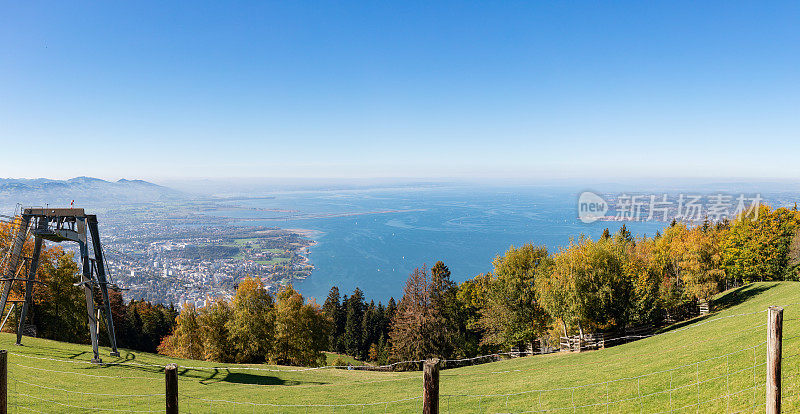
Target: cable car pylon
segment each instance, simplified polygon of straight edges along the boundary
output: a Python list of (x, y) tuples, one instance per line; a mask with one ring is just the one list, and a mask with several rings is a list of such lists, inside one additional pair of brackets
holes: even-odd
[[(112, 351), (110, 356), (119, 356), (108, 293), (108, 289), (119, 289), (108, 281), (96, 215), (87, 215), (82, 208), (25, 208), (17, 222), (17, 227), (7, 259), (5, 276), (0, 280), (3, 284), (0, 300), (0, 312), (4, 311), (8, 302), (17, 302), (9, 300), (9, 295), (15, 282), (24, 283), (24, 297), (17, 330), (17, 345), (21, 345), (23, 330), (32, 299), (33, 283), (42, 283), (36, 279), (43, 239), (58, 243), (69, 241), (78, 243), (81, 257), (82, 269), (81, 280), (74, 284), (85, 290), (87, 317), (93, 352), (92, 362), (101, 363), (98, 347), (98, 321), (95, 313), (94, 292), (99, 289), (101, 300), (101, 308)], [(23, 246), (31, 229), (34, 236), (34, 245), (32, 257), (28, 258), (22, 256)], [(88, 240), (90, 235), (94, 257), (90, 259)], [(18, 274), (21, 270), (27, 270), (27, 278)], [(17, 269), (22, 261), (22, 269)]]

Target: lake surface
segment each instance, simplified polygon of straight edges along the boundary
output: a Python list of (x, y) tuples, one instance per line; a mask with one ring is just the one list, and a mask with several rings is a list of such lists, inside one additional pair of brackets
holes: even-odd
[[(440, 259), (451, 269), (453, 279), (459, 282), (491, 270), (494, 256), (504, 253), (511, 245), (519, 246), (525, 243), (544, 245), (551, 251), (568, 245), (570, 238), (583, 234), (597, 238), (607, 226), (613, 231), (622, 226), (621, 222), (599, 222), (585, 224), (577, 219), (577, 191), (557, 188), (525, 188), (442, 187), (438, 188), (416, 188), (282, 192), (270, 194), (275, 198), (236, 201), (246, 209), (218, 210), (211, 214), (244, 219), (241, 225), (260, 225), (313, 230), (317, 245), (311, 249), (311, 259), (316, 269), (307, 280), (294, 282), (302, 294), (324, 301), (331, 286), (338, 286), (342, 293), (350, 293), (357, 286), (369, 297), (385, 302), (392, 296), (399, 301), (407, 277), (415, 267), (426, 264), (430, 267)], [(627, 222), (627, 227), (636, 234), (652, 235), (666, 224), (658, 222)]]
[[(453, 280), (460, 282), (492, 269), (492, 260), (512, 245), (519, 246), (528, 243), (546, 246), (551, 252), (567, 246), (570, 240), (583, 234), (597, 239), (607, 227), (613, 232), (624, 224), (636, 235), (652, 235), (670, 224), (662, 221), (598, 221), (587, 225), (578, 219), (577, 203), (579, 195), (586, 188), (547, 186), (482, 187), (473, 185), (438, 186), (270, 192), (269, 198), (237, 199), (235, 203), (245, 208), (214, 211), (210, 214), (245, 219), (240, 224), (311, 230), (318, 244), (312, 248), (310, 258), (316, 269), (307, 280), (294, 282), (301, 293), (323, 302), (331, 286), (338, 286), (342, 294), (349, 294), (357, 286), (370, 298), (385, 302), (392, 296), (399, 301), (408, 275), (417, 267), (426, 264), (430, 267), (440, 259), (451, 269)], [(655, 194), (670, 193), (672, 198), (676, 193), (702, 194), (706, 197), (719, 193), (728, 193), (735, 201), (737, 194), (759, 195), (765, 203), (774, 207), (792, 207), (800, 198), (799, 183), (691, 183), (654, 189), (647, 185), (604, 185), (606, 197), (648, 188)]]

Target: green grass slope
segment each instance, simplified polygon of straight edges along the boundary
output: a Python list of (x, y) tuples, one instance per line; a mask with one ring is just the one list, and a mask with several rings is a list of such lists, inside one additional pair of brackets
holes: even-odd
[[(620, 412), (624, 413), (691, 412), (716, 413), (763, 412), (765, 399), (766, 309), (769, 305), (784, 305), (784, 349), (783, 374), (784, 412), (800, 412), (800, 375), (800, 318), (800, 284), (792, 282), (754, 284), (719, 295), (716, 313), (671, 327), (655, 337), (605, 349), (577, 354), (564, 353), (522, 358), (441, 371), (441, 412), (467, 413), (490, 412)], [(289, 413), (322, 412), (333, 413), (360, 412), (419, 412), (422, 378), (419, 372), (371, 372), (334, 369), (306, 370), (290, 367), (237, 365), (234, 369), (210, 369), (219, 364), (162, 357), (154, 354), (122, 351), (122, 358), (108, 358), (108, 349), (103, 349), (104, 362), (117, 362), (121, 365), (89, 365), (89, 347), (26, 337), (22, 347), (13, 346), (13, 335), (1, 334), (0, 348), (9, 350), (9, 398), (13, 412), (163, 412), (164, 403), (163, 365), (173, 362), (178, 363), (181, 412), (222, 413), (284, 412)], [(246, 366), (265, 370), (246, 370)]]

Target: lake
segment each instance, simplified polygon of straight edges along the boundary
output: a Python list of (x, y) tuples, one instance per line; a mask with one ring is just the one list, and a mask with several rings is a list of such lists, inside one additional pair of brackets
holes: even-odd
[[(241, 219), (241, 224), (312, 230), (312, 238), (318, 242), (311, 250), (311, 260), (316, 268), (308, 279), (295, 282), (295, 286), (303, 294), (323, 302), (331, 286), (337, 286), (344, 295), (359, 286), (368, 297), (385, 302), (392, 296), (399, 301), (407, 277), (416, 267), (442, 260), (450, 269), (454, 280), (460, 282), (492, 269), (491, 262), (495, 256), (504, 252), (512, 245), (519, 246), (525, 243), (544, 245), (552, 252), (569, 244), (570, 239), (584, 234), (596, 239), (607, 226), (614, 232), (621, 226), (622, 222), (598, 222), (586, 224), (577, 219), (577, 193), (574, 189), (538, 187), (438, 187), (434, 186), (320, 191), (289, 191), (272, 193), (273, 198), (261, 198), (237, 201), (244, 209), (218, 210), (211, 214)], [(667, 224), (659, 222), (627, 222), (627, 226), (635, 234), (653, 234)]]

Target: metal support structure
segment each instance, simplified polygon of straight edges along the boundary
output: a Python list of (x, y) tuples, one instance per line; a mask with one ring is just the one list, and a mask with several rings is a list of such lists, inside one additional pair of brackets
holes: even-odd
[(12, 313), (15, 307), (16, 303), (12, 303), (12, 305), (5, 317), (3, 319), (1, 324), (0, 322), (0, 330), (1, 332), (7, 320)]
[[(2, 295), (0, 299), (0, 311), (5, 312), (6, 305), (10, 302), (9, 295), (15, 282), (22, 281), (25, 285), (24, 299), (17, 329), (17, 345), (21, 344), (23, 329), (28, 316), (33, 294), (33, 283), (40, 283), (36, 278), (43, 239), (58, 243), (66, 241), (76, 242), (79, 246), (82, 268), (80, 279), (76, 286), (83, 287), (86, 299), (87, 319), (93, 350), (93, 362), (102, 362), (99, 356), (98, 336), (99, 326), (98, 316), (102, 312), (111, 347), (111, 356), (119, 356), (108, 291), (109, 287), (118, 289), (109, 282), (105, 270), (105, 265), (96, 216), (85, 214), (84, 210), (79, 208), (59, 209), (25, 208), (20, 216), (10, 252), (5, 275), (1, 280), (3, 284)], [(33, 224), (34, 243), (33, 252), (28, 269), (27, 278), (17, 276), (24, 245)], [(95, 287), (99, 288), (101, 302), (99, 312), (95, 313)], [(90, 235), (94, 257), (90, 257), (89, 237)]]
[(79, 242), (79, 247), (82, 260), (82, 266), (81, 285), (83, 286), (85, 294), (88, 325), (92, 345), (93, 355), (92, 362), (102, 362), (99, 357), (98, 341), (97, 336), (97, 322), (95, 318), (94, 298), (94, 294), (92, 286), (92, 276), (91, 267), (88, 255), (88, 248), (85, 239)]
[[(16, 341), (16, 345), (21, 345), (22, 334), (32, 298), (33, 288), (33, 284), (38, 267), (39, 257), (41, 252), (42, 240), (40, 237), (35, 237), (34, 250), (29, 266), (28, 273), (28, 277), (25, 281), (25, 292), (24, 300), (18, 324)], [(39, 221), (36, 229), (40, 231), (46, 229), (47, 225), (47, 221)], [(13, 280), (8, 282), (13, 282)]]
[(111, 356), (120, 356), (117, 348), (114, 325), (112, 316), (108, 291), (108, 281), (105, 272), (105, 265), (103, 253), (99, 235), (98, 224), (96, 216), (91, 215), (87, 217), (87, 223), (91, 237), (94, 250), (94, 259), (97, 271), (96, 275), (99, 286), (103, 304), (102, 309), (104, 314), (103, 319), (105, 323), (109, 339), (109, 343), (112, 349)]
[(11, 246), (5, 279), (3, 282), (2, 296), (0, 298), (0, 312), (5, 312), (5, 310), (14, 280), (16, 278), (17, 268), (21, 259), (22, 251), (25, 240), (26, 240), (31, 218), (30, 216), (22, 216), (19, 221), (15, 236), (13, 238), (13, 245)]

